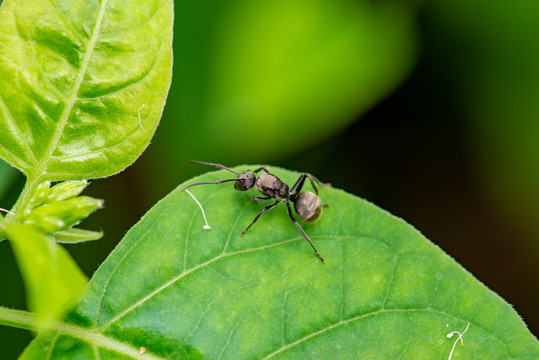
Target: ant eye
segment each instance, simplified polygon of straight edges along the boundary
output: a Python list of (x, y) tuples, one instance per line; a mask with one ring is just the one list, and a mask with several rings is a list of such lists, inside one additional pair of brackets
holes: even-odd
[(254, 184), (255, 180), (255, 176), (252, 172), (248, 171), (247, 172), (239, 174), (237, 179), (234, 185), (236, 190), (242, 191), (246, 191), (252, 188)]
[(243, 178), (238, 178), (236, 182), (234, 184), (235, 189), (241, 191), (245, 191), (250, 189), (250, 185), (249, 187), (247, 183), (246, 185), (246, 180)]

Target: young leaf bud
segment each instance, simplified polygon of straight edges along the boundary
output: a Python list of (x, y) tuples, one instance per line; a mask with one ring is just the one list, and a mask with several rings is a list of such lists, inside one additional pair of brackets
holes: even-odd
[(63, 243), (70, 244), (79, 243), (83, 242), (97, 240), (103, 236), (103, 232), (99, 232), (81, 229), (75, 228), (71, 228), (65, 230), (59, 231), (52, 234), (52, 235), (58, 243)]
[(64, 200), (46, 204), (32, 211), (25, 220), (25, 224), (30, 224), (48, 234), (70, 228), (90, 215), (90, 214), (103, 206), (103, 200), (93, 198), (85, 196)]
[(75, 197), (79, 195), (88, 185), (88, 180), (81, 180), (79, 181), (66, 181), (58, 183), (51, 187), (48, 196), (45, 200), (45, 203), (50, 203), (70, 199)]
[(44, 181), (46, 182), (41, 183), (35, 188), (30, 201), (30, 209), (36, 208), (42, 204), (48, 196), (50, 188), (50, 182), (48, 181)]

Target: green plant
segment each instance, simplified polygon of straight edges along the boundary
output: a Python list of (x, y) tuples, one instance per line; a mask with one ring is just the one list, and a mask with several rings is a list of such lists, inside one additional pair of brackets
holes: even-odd
[[(11, 242), (27, 287), (29, 312), (0, 307), (0, 324), (40, 332), (22, 355), (22, 359), (103, 358), (355, 358), (530, 359), (539, 357), (539, 344), (513, 309), (405, 222), (363, 200), (328, 186), (319, 191), (323, 201), (329, 204), (318, 223), (303, 226), (328, 263), (322, 264), (290, 221), (281, 205), (264, 216), (244, 237), (237, 236), (260, 210), (259, 204), (250, 202), (251, 193), (239, 193), (224, 185), (200, 187), (192, 190), (205, 209), (213, 229), (205, 232), (199, 206), (185, 193), (175, 190), (155, 206), (134, 226), (86, 285), (85, 276), (58, 242), (98, 239), (101, 234), (72, 227), (102, 205), (100, 200), (78, 195), (87, 185), (86, 179), (112, 175), (129, 165), (146, 147), (158, 123), (170, 81), (172, 1), (145, 1), (130, 9), (130, 1), (104, 1), (94, 8), (89, 1), (65, 8), (55, 2), (6, 0), (0, 9), (0, 55), (0, 156), (27, 175), (27, 183), (16, 205), (0, 219), (0, 238)], [(269, 168), (290, 184), (298, 174), (282, 169)], [(223, 179), (223, 172), (212, 172), (190, 182)], [(451, 350), (457, 340), (446, 335), (459, 330), (465, 346)]]
[(0, 216), (0, 240), (9, 239), (26, 285), (29, 308), (36, 313), (38, 328), (47, 327), (81, 292), (87, 281), (86, 277), (59, 243), (97, 240), (102, 234), (72, 227), (102, 206), (103, 201), (79, 195), (88, 184), (86, 179), (109, 176), (124, 169), (136, 159), (148, 144), (160, 119), (171, 77), (172, 1), (147, 1), (132, 9), (128, 1), (123, 3), (105, 0), (99, 3), (87, 2), (76, 4), (41, 1), (23, 1), (5, 0), (0, 9), (0, 132), (0, 156), (27, 176), (26, 184), (14, 207)]

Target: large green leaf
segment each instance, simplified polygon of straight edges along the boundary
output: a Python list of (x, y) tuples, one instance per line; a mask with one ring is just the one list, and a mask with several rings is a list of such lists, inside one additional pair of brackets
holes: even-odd
[(172, 0), (147, 0), (134, 2), (127, 0), (94, 0), (90, 1), (70, 0), (5, 0), (0, 10), (0, 149), (0, 156), (29, 176), (46, 174), (49, 180), (94, 178), (110, 175), (122, 170), (136, 159), (149, 143), (160, 118), (171, 78)]
[[(320, 261), (287, 216), (283, 203), (263, 216), (242, 238), (238, 235), (252, 220), (263, 205), (249, 200), (253, 193), (236, 192), (230, 184), (197, 186), (191, 190), (203, 205), (212, 229), (205, 232), (200, 210), (187, 193), (176, 190), (156, 205), (128, 234), (95, 274), (80, 302), (59, 329), (41, 334), (27, 349), (22, 358), (129, 358), (147, 350), (143, 357), (235, 359), (249, 358), (390, 359), (448, 359), (456, 337), (449, 339), (447, 333), (469, 329), (463, 336), (464, 347), (457, 345), (452, 359), (538, 359), (539, 344), (511, 306), (477, 280), (408, 224), (367, 202), (337, 189), (325, 187), (319, 190), (322, 201), (329, 204), (318, 223), (303, 225), (327, 263)], [(221, 170), (192, 180), (213, 181), (231, 176)], [(272, 168), (283, 180), (292, 183), (299, 174), (280, 169)]]

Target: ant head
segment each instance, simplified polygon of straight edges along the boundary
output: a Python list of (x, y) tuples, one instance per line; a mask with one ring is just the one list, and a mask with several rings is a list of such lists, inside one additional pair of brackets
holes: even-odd
[(322, 212), (322, 206), (321, 202), (319, 198), (315, 193), (308, 191), (303, 191), (298, 193), (294, 201), (294, 207), (296, 212), (304, 222), (310, 223), (315, 222), (320, 216)]
[(208, 184), (219, 184), (227, 182), (234, 182), (234, 186), (236, 190), (243, 191), (249, 190), (255, 185), (256, 181), (256, 176), (253, 171), (249, 170), (243, 173), (239, 173), (225, 166), (220, 164), (210, 163), (198, 161), (189, 160), (189, 162), (204, 165), (213, 166), (227, 171), (236, 174), (238, 178), (232, 179), (228, 179), (220, 180), (212, 182), (202, 182), (191, 184), (183, 188), (182, 191), (183, 191), (193, 186)]
[(254, 173), (250, 170), (247, 170), (247, 171), (243, 173), (239, 173), (236, 180), (234, 184), (235, 189), (241, 191), (246, 191), (254, 187), (256, 181), (256, 177)]

